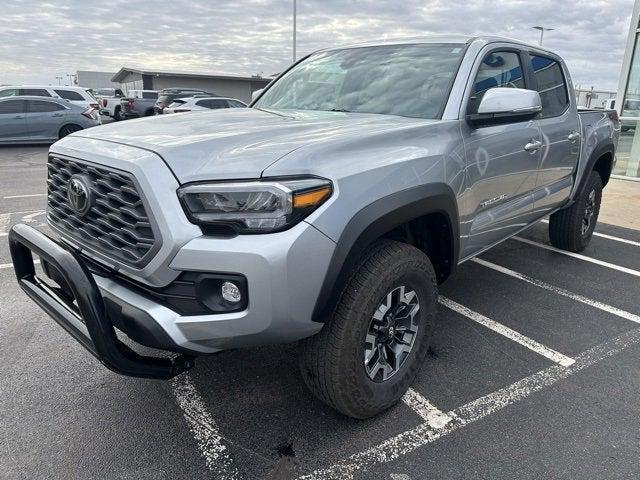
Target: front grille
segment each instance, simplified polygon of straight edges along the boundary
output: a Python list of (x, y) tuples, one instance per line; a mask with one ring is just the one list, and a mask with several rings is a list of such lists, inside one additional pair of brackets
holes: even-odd
[[(119, 170), (113, 170), (77, 161), (51, 156), (48, 162), (48, 218), (52, 225), (74, 240), (81, 246), (129, 265), (140, 267), (147, 263), (155, 250), (156, 241), (150, 220), (139, 194), (132, 175)], [(88, 212), (82, 214), (72, 207), (69, 201), (67, 190), (71, 176), (76, 176), (89, 185), (93, 202)]]

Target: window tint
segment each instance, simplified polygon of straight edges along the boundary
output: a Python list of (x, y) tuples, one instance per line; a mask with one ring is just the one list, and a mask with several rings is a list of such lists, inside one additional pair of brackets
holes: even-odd
[(201, 107), (212, 108), (210, 101), (211, 100), (199, 100), (195, 102), (195, 106), (196, 105)]
[(228, 105), (226, 100), (218, 99), (212, 99), (214, 100), (210, 100), (210, 104), (209, 108), (216, 109), (224, 108), (228, 108)]
[(74, 91), (69, 90), (55, 89), (54, 91), (62, 98), (67, 100), (71, 100), (75, 101), (80, 100), (84, 100), (83, 96), (79, 93)]
[(230, 107), (235, 108), (242, 108), (246, 107), (246, 105), (239, 101), (235, 100), (227, 100), (227, 104), (228, 103)]
[(142, 92), (142, 98), (147, 99), (156, 99), (158, 96), (159, 95), (155, 92)]
[(555, 61), (545, 57), (536, 56), (532, 56), (531, 59), (538, 91), (540, 95), (543, 109), (540, 115), (542, 117), (551, 117), (559, 115), (564, 112), (569, 102), (566, 86), (560, 65)]
[(22, 100), (8, 100), (0, 103), (0, 114), (17, 114), (25, 112), (25, 102)]
[(6, 89), (0, 90), (0, 97), (7, 97), (14, 96), (18, 95), (18, 90), (9, 88), (10, 89)]
[(52, 112), (61, 110), (65, 110), (63, 106), (53, 102), (35, 100), (31, 100), (27, 102), (29, 107), (29, 112), (34, 113), (48, 112)]
[(475, 79), (473, 89), (473, 94), (470, 100), (469, 109), (469, 113), (476, 113), (481, 100), (486, 91), (492, 88), (498, 87), (517, 88), (525, 88), (523, 74), (519, 54), (513, 52), (491, 52), (483, 60)]
[(27, 88), (22, 88), (24, 89), (20, 89), (20, 95), (33, 96), (51, 97), (50, 93), (45, 89)]

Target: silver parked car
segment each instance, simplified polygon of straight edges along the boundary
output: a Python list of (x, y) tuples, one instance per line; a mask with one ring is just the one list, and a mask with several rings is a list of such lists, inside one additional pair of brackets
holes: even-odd
[(64, 100), (43, 97), (29, 96), (14, 96), (0, 99), (0, 143), (27, 143), (38, 142), (47, 143), (54, 142), (69, 134), (79, 130), (99, 125), (100, 121), (97, 111), (93, 107), (88, 108), (76, 105)]

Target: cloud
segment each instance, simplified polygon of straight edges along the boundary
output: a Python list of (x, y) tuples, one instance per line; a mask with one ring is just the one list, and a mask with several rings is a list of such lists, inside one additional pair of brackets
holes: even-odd
[[(0, 83), (55, 83), (55, 76), (82, 70), (116, 71), (124, 65), (158, 69), (240, 74), (262, 73), (268, 75), (281, 71), (292, 61), (291, 26), (292, 0), (189, 1), (177, 0), (159, 2), (122, 0), (94, 1), (73, 0), (45, 3), (28, 0), (14, 0), (3, 5), (3, 27), (0, 31)], [(571, 3), (542, 0), (480, 1), (434, 0), (374, 1), (298, 0), (298, 56), (320, 48), (365, 40), (437, 33), (496, 34), (536, 42), (538, 33), (530, 26), (542, 25), (556, 29), (545, 34), (545, 46), (561, 54), (569, 65), (575, 84), (613, 90), (617, 88), (633, 0), (588, 1)]]

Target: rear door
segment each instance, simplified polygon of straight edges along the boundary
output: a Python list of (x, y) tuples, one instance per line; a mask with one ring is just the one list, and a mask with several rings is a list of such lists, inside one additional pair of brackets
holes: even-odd
[[(497, 123), (473, 126), (464, 120), (461, 125), (464, 140), (467, 188), (462, 198), (461, 227), (461, 258), (467, 257), (517, 232), (531, 221), (533, 212), (533, 201), (532, 194), (535, 187), (540, 153), (539, 149), (541, 137), (537, 122), (533, 119), (508, 123)], [(530, 88), (531, 80), (523, 68), (527, 57), (517, 49), (510, 47), (487, 49), (481, 54), (479, 64), (475, 67), (466, 108), (467, 115), (476, 113), (483, 95), (492, 87)]]
[(65, 107), (53, 101), (41, 100), (27, 100), (27, 126), (30, 138), (44, 140), (54, 140), (58, 138), (60, 129), (64, 123), (66, 112)]
[(577, 165), (580, 151), (580, 125), (576, 106), (569, 93), (567, 75), (559, 61), (550, 56), (531, 53), (530, 61), (536, 89), (540, 95), (543, 109), (538, 118), (542, 134), (543, 148), (541, 152), (539, 170), (534, 198), (535, 202), (534, 207), (538, 214), (542, 215), (562, 205), (569, 197), (573, 181), (573, 173)]
[(26, 104), (25, 100), (11, 99), (0, 101), (0, 141), (24, 140), (28, 138), (28, 134), (26, 116)]

